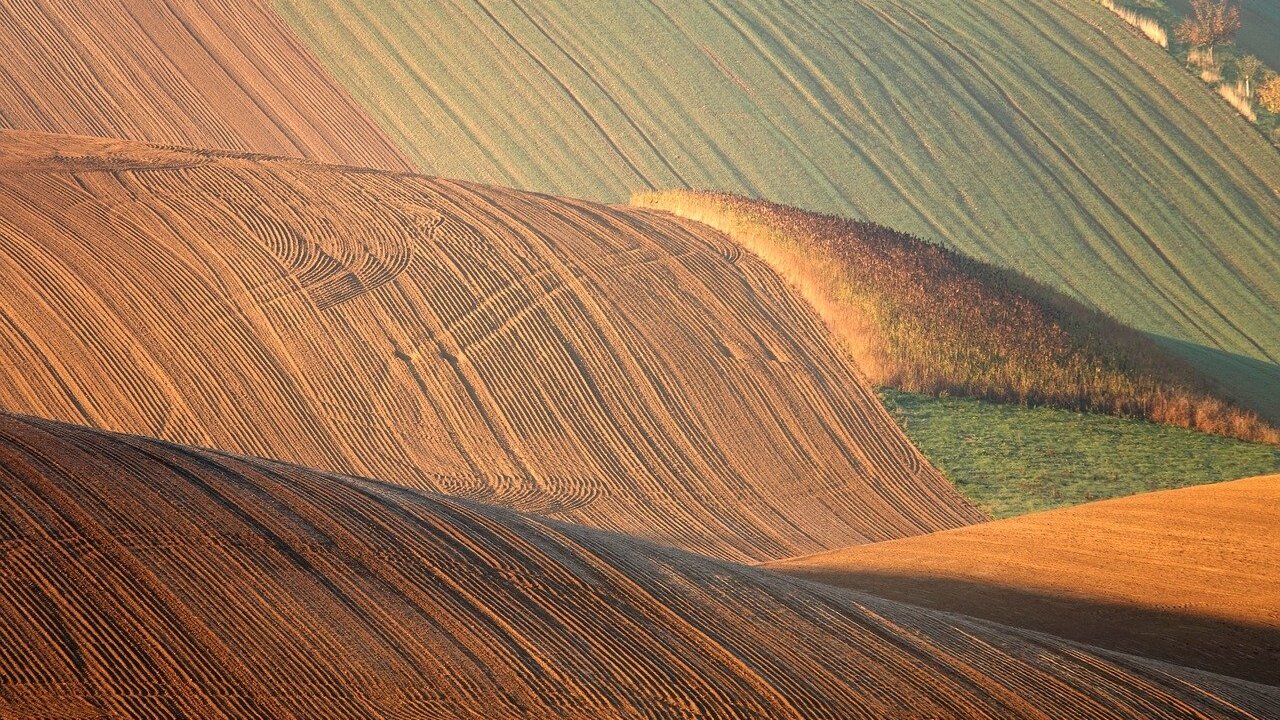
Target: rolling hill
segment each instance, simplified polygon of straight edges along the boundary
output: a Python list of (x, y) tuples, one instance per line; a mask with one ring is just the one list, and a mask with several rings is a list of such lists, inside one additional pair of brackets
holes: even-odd
[(1275, 685), (1280, 683), (1280, 482), (1280, 474), (1205, 486), (1149, 493), (1019, 517), (918, 538), (847, 549), (770, 564), (775, 570), (933, 608), (955, 611), (1115, 649)]
[(0, 638), (0, 714), (6, 717), (225, 718), (347, 717), (776, 718), (930, 717), (1263, 718), (1280, 713), (1280, 691), (1263, 686), (1081, 646), (1043, 635), (921, 609), (714, 561), (609, 534), (375, 482), (40, 420), (0, 415)]
[(868, 380), (877, 386), (933, 395), (960, 395), (1022, 405), (1046, 406), (1135, 418), (1280, 446), (1280, 430), (1224, 396), (1207, 378), (1145, 337), (1109, 317), (1014, 272), (973, 259), (885, 227), (725, 193), (680, 190), (637, 194), (630, 203), (704, 223), (722, 232), (771, 265), (809, 300), (832, 330), (838, 334)]
[(484, 0), (425, 4), (366, 0), (337, 4), (314, 0), (277, 0), (276, 7), (326, 66), (425, 172), (608, 201), (623, 201), (632, 191), (679, 186), (726, 190), (815, 210), (871, 220), (1023, 272), (1150, 334), (1273, 420), (1280, 420), (1280, 253), (1280, 164), (1274, 151), (1199, 80), (1097, 3), (1084, 0), (943, 0), (925, 5), (904, 0), (857, 0), (835, 3), (680, 1), (620, 4), (573, 0)]
[(184, 0), (96, 0), (86, 3), (63, 0), (0, 3), (0, 127), (308, 157), (322, 161), (404, 170), (410, 167), (373, 121), (322, 68), (270, 7), (255, 0), (198, 3)]
[(708, 227), (645, 210), (616, 208), (446, 180), (262, 157), (14, 131), (0, 133), (0, 276), (0, 409), (305, 464), (540, 513), (735, 560), (770, 559), (964, 525), (984, 519), (920, 456), (837, 348), (819, 318), (771, 269)]

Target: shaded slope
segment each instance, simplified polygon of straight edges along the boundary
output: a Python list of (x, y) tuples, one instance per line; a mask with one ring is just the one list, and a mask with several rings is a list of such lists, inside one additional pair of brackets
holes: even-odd
[(1027, 405), (1042, 405), (1130, 417), (1249, 440), (1280, 444), (1280, 430), (1225, 397), (1196, 369), (1116, 320), (1016, 273), (968, 257), (889, 228), (729, 194), (698, 191), (667, 191), (634, 195), (631, 204), (665, 211), (715, 227), (772, 266), (813, 304), (830, 327), (840, 334), (869, 381), (876, 385), (937, 395), (959, 395)]
[(711, 229), (660, 215), (423, 177), (11, 132), (0, 140), (0, 274), (9, 279), (0, 298), (0, 408), (365, 475), (574, 520), (728, 558), (773, 558), (962, 525), (982, 519), (916, 451), (847, 364), (810, 308), (760, 261), (734, 255), (735, 245)]
[(0, 634), (0, 714), (225, 717), (884, 717), (895, 712), (915, 717), (1264, 717), (1280, 710), (1278, 690), (1074, 646), (1055, 639), (806, 584), (601, 533), (381, 484), (43, 421), (0, 415)]
[(1193, 344), (1174, 348), (1274, 420), (1280, 418), (1280, 197), (1280, 167), (1274, 151), (1198, 80), (1100, 5), (1083, 0), (944, 0), (924, 5), (906, 0), (865, 0), (821, 3), (658, 0), (626, 4), (573, 0), (454, 0), (429, 4), (367, 0), (338, 4), (314, 0), (277, 0), (276, 5), (332, 71), (414, 158), (430, 173), (600, 199), (622, 200), (633, 190), (685, 186), (734, 191), (811, 209), (867, 219), (923, 237), (945, 241), (976, 257), (1009, 266), (1094, 304), (1141, 330)]
[(327, 161), (408, 170), (400, 154), (364, 112), (302, 46), (285, 23), (260, 0), (197, 2), (190, 0), (5, 0), (0, 6), (0, 127), (98, 136), (307, 157)]
[[(966, 613), (1116, 649), (1151, 656), (1272, 684), (1280, 682), (1280, 478), (1274, 475), (1219, 484), (1144, 494), (1010, 519), (914, 539), (846, 549), (772, 564), (780, 571), (928, 606)], [(1150, 618), (1163, 612), (1173, 613), (1164, 624), (1152, 624)]]

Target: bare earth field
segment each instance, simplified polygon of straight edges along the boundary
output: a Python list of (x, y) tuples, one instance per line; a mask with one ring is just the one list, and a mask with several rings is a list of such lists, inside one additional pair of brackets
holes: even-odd
[[(579, 0), (0, 0), (0, 720), (356, 718), (1280, 718), (1280, 475), (1115, 500), (991, 523), (910, 442), (821, 313), (772, 266), (714, 227), (654, 209), (542, 195), (546, 191), (620, 202), (633, 190), (706, 186), (880, 221), (1029, 275), (1134, 327), (1271, 421), (1280, 418), (1280, 169), (1269, 147), (1198, 80), (1092, 0), (756, 0), (620, 3)], [(1017, 318), (926, 357), (978, 345), (998, 356), (1011, 330), (1047, 334)], [(983, 295), (972, 315), (1009, 300)], [(952, 279), (922, 295), (963, 292)], [(1148, 443), (1171, 474), (1180, 466)]]
[(1045, 636), (882, 600), (706, 559), (613, 535), (393, 486), (39, 420), (0, 416), (0, 691), (0, 717), (95, 717), (306, 718), (453, 717), (834, 717), (1071, 717), (1264, 718), (1280, 712), (1280, 690), (1084, 647)]
[(10, 131), (0, 135), (0, 192), (7, 200), (0, 226), (0, 351), (0, 406), (7, 410), (363, 475), (610, 529), (732, 560), (771, 559), (964, 525), (984, 519), (920, 456), (838, 350), (816, 314), (767, 267), (712, 229), (659, 214), (416, 176)]
[(311, 56), (276, 13), (257, 0), (220, 0), (212, 3), (189, 0), (41, 0), (0, 3), (0, 127), (87, 135), (307, 157), (324, 161), (402, 170), (410, 167), (367, 115)]
[(1280, 476), (1274, 475), (1217, 484), (1144, 494), (1029, 515), (923, 537), (831, 552), (769, 565), (782, 572), (939, 609), (955, 611), (1111, 648), (1220, 672), (1273, 685), (1280, 684)]

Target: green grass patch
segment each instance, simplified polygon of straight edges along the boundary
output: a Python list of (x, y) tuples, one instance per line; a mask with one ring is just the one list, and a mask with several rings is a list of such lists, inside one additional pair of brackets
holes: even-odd
[(881, 389), (880, 398), (911, 439), (971, 502), (998, 518), (1156, 490), (1183, 487), (1280, 471), (1280, 448), (1232, 440), (1141, 421), (1051, 409), (998, 404), (964, 398), (943, 398)]

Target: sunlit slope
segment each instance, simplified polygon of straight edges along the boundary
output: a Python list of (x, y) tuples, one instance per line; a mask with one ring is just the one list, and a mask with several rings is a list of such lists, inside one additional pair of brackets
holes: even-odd
[(676, 186), (731, 190), (811, 209), (867, 218), (1014, 268), (1095, 304), (1141, 330), (1174, 340), (1169, 344), (1273, 419), (1280, 418), (1280, 177), (1280, 161), (1270, 147), (1199, 81), (1097, 3), (1084, 0), (943, 0), (926, 4), (897, 0), (808, 3), (715, 0), (603, 3), (586, 0), (441, 2), (278, 0), (275, 4), (331, 70), (427, 172), (606, 200), (623, 200), (632, 190)]
[(308, 157), (324, 161), (399, 169), (409, 168), (393, 144), (301, 44), (286, 24), (261, 0), (222, 0), (216, 3), (187, 0), (41, 0), (1, 0), (0, 9), (0, 128), (38, 130)]
[(785, 561), (770, 566), (778, 570), (936, 608), (962, 612), (1128, 652), (1150, 656), (1276, 685), (1280, 680), (1280, 474), (1211, 485), (1143, 494), (1009, 519), (970, 528)]
[(607, 534), (387, 485), (65, 425), (0, 416), (0, 617), (0, 715), (26, 717), (582, 717), (948, 717), (1268, 717), (1280, 711), (1280, 691), (1270, 688), (1080, 647), (1051, 638), (800, 582)]
[(771, 270), (707, 227), (653, 214), (457, 182), (296, 162), (11, 132), (0, 139), (0, 308), (0, 408), (367, 475), (586, 523), (728, 558), (772, 558), (962, 525), (982, 519), (914, 449), (833, 344), (821, 321)]

